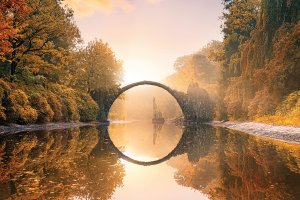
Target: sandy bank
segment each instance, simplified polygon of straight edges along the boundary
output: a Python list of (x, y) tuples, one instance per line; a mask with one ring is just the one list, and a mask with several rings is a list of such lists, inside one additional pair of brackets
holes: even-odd
[(287, 126), (271, 125), (262, 123), (252, 122), (225, 122), (215, 121), (208, 124), (215, 126), (223, 127), (251, 134), (258, 135), (266, 137), (284, 141), (292, 143), (296, 143), (300, 144), (300, 127), (294, 126)]

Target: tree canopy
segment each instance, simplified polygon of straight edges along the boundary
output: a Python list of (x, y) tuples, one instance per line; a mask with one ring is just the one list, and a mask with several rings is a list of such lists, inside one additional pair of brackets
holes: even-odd
[(0, 104), (0, 123), (7, 123), (11, 122), (24, 124), (37, 122), (41, 123), (55, 121), (94, 121), (99, 114), (98, 111), (102, 106), (103, 102), (97, 100), (97, 105), (90, 95), (96, 90), (100, 90), (104, 92), (101, 96), (108, 94), (111, 89), (116, 90), (120, 84), (122, 73), (122, 63), (115, 57), (114, 53), (108, 45), (99, 40), (91, 41), (86, 47), (82, 45), (81, 40), (80, 32), (73, 18), (73, 11), (63, 4), (63, 0), (23, 0), (19, 1), (11, 0), (1, 0), (0, 27)]
[[(267, 118), (276, 118), (279, 123), (292, 124), (299, 123), (300, 116), (298, 111), (292, 114), (288, 113), (281, 113), (279, 117), (278, 112), (290, 95), (300, 90), (299, 79), (300, 75), (299, 66), (299, 32), (300, 28), (299, 23), (300, 16), (299, 12), (300, 6), (299, 1), (295, 0), (277, 0), (279, 1), (265, 0), (258, 1), (250, 0), (224, 0), (223, 30), (224, 36), (223, 49), (218, 52), (215, 57), (217, 61), (221, 61), (221, 67), (220, 71), (221, 77), (219, 87), (221, 89), (220, 94), (223, 104), (221, 102), (218, 111), (220, 116), (224, 119), (249, 119), (254, 120), (262, 118), (264, 122), (268, 122)], [(299, 110), (298, 104), (291, 104), (294, 110)], [(287, 120), (278, 120), (283, 118)], [(270, 120), (273, 122), (277, 120)]]

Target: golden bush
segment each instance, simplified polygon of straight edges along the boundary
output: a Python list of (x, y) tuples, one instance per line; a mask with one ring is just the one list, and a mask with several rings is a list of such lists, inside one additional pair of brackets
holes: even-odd
[(51, 108), (47, 101), (47, 99), (40, 94), (38, 93), (34, 94), (30, 97), (30, 100), (32, 107), (36, 109), (38, 113), (38, 116), (37, 121), (42, 123), (45, 122), (51, 122), (53, 118), (54, 114), (54, 113)]
[(276, 113), (273, 115), (257, 115), (255, 116), (254, 120), (260, 122), (273, 124), (288, 125), (295, 125), (300, 126), (300, 91), (295, 91), (284, 98), (284, 99), (279, 105), (276, 109)]
[(8, 96), (7, 101), (6, 114), (8, 117), (9, 122), (24, 124), (34, 123), (37, 119), (38, 114), (36, 110), (30, 106), (27, 95), (22, 91), (23, 90), (18, 89), (17, 90), (13, 90)]
[(284, 100), (278, 107), (276, 113), (278, 115), (287, 115), (293, 113), (297, 113), (297, 110), (300, 110), (300, 91), (295, 91), (287, 96)]
[(56, 84), (52, 84), (51, 83), (50, 88), (51, 91), (62, 99), (62, 116), (63, 120), (67, 121), (71, 121), (75, 122), (80, 120), (81, 121), (95, 121), (99, 110), (97, 103), (93, 100), (89, 94), (72, 89), (65, 86), (60, 85)]
[(275, 95), (271, 93), (265, 88), (266, 89), (261, 90), (257, 92), (256, 93), (254, 97), (250, 102), (250, 104), (248, 107), (248, 116), (253, 117), (251, 116), (259, 115), (274, 114), (276, 106), (277, 105), (279, 101), (278, 97)]
[(68, 116), (68, 121), (75, 122), (79, 121), (80, 119), (80, 117), (77, 105), (74, 97), (73, 98), (71, 97), (67, 97), (66, 99), (65, 97), (65, 102), (67, 110)]
[(71, 122), (69, 121), (75, 122), (80, 120), (80, 118), (78, 109), (75, 98), (76, 100), (75, 90), (62, 85), (56, 84), (51, 84), (50, 86), (49, 84), (49, 89), (55, 94), (62, 99), (62, 120)]
[(58, 122), (56, 121), (61, 121), (62, 119), (63, 114), (62, 113), (62, 107), (63, 107), (61, 98), (53, 93), (51, 92), (47, 94), (47, 101), (51, 108), (54, 113), (53, 117), (53, 121)]
[(93, 100), (91, 96), (85, 93), (76, 92), (76, 100), (80, 116), (80, 121), (85, 121), (83, 122), (91, 121), (95, 121), (99, 110), (98, 104)]

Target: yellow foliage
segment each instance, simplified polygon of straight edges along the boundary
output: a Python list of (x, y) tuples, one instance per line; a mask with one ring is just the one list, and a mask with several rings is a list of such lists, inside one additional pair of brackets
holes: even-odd
[(1, 123), (5, 122), (7, 118), (6, 117), (5, 111), (6, 111), (5, 107), (1, 106), (0, 107), (0, 121)]
[(5, 115), (6, 108), (2, 105), (2, 101), (5, 96), (5, 90), (3, 90), (0, 86), (0, 122), (4, 122), (6, 119), (6, 113)]
[(273, 124), (290, 125), (295, 125), (300, 126), (300, 91), (296, 91), (288, 95), (281, 104), (277, 107), (275, 115), (266, 115), (258, 116), (254, 117), (255, 121)]
[[(300, 35), (300, 25), (298, 13), (299, 8), (298, 0), (279, 0), (277, 1), (267, 0), (259, 1), (256, 0), (252, 1), (224, 1), (225, 11), (223, 15), (224, 22), (223, 26), (224, 38), (224, 51), (221, 57), (220, 82), (220, 88), (226, 88), (218, 94), (225, 100), (219, 104), (220, 110), (228, 109), (226, 115), (222, 119), (233, 119), (235, 120), (243, 118), (247, 120), (253, 119), (265, 122), (276, 122), (284, 124), (298, 123), (299, 119), (299, 108), (287, 102), (283, 104), (281, 102), (284, 97), (300, 89), (300, 83), (299, 79), (300, 75), (299, 65), (300, 51), (299, 41)], [(285, 9), (282, 9), (280, 5), (285, 5)], [(294, 111), (290, 111), (293, 107)], [(246, 80), (245, 84), (242, 83)]]
[(254, 121), (259, 122), (270, 124), (281, 125), (293, 125), (300, 126), (300, 122), (299, 118), (289, 117), (289, 116), (271, 115), (266, 115), (262, 116), (256, 116), (254, 117)]
[(76, 92), (76, 100), (80, 116), (80, 121), (95, 121), (99, 110), (98, 104), (91, 98), (91, 96), (85, 93), (80, 92)]
[[(43, 91), (39, 93), (44, 94), (46, 101), (53, 113), (53, 116), (50, 112), (50, 118), (53, 118), (49, 121), (66, 121), (70, 122), (85, 121), (95, 121), (99, 110), (97, 103), (93, 100), (89, 94), (82, 92), (76, 90), (63, 85), (55, 84), (49, 84), (49, 91)], [(48, 121), (50, 120), (45, 120)]]
[(54, 113), (53, 117), (53, 121), (60, 121), (62, 118), (62, 101), (60, 97), (51, 92), (47, 94), (47, 101), (51, 108)]
[(68, 97), (64, 99), (67, 110), (67, 115), (68, 113), (67, 120), (68, 121), (76, 122), (79, 121), (80, 117), (79, 112), (77, 107), (76, 102), (73, 97)]
[(0, 88), (1, 88), (6, 91), (11, 91), (12, 90), (10, 84), (1, 79), (0, 80)]
[(271, 93), (265, 88), (261, 90), (260, 89), (257, 93), (256, 91), (254, 98), (250, 101), (250, 103), (248, 107), (248, 116), (262, 115), (269, 114), (273, 114), (274, 112), (274, 110), (278, 104), (279, 101), (277, 96)]
[(36, 110), (30, 106), (27, 95), (22, 91), (22, 90), (18, 89), (17, 90), (13, 90), (8, 96), (7, 101), (7, 111), (6, 113), (8, 117), (9, 122), (13, 122), (17, 123), (24, 124), (34, 123), (37, 119), (38, 114)]
[(57, 84), (49, 84), (49, 88), (47, 91), (42, 85), (26, 85), (17, 82), (13, 83), (9, 83), (0, 78), (0, 124), (12, 123), (27, 124), (38, 122), (42, 123), (47, 122), (55, 122), (62, 121), (67, 122), (88, 121), (95, 121), (99, 110), (98, 104), (96, 103), (88, 93), (81, 92), (77, 90), (69, 88), (69, 87)]
[(32, 95), (30, 98), (31, 103), (32, 107), (36, 109), (38, 113), (38, 117), (37, 121), (40, 122), (51, 122), (53, 118), (54, 114), (54, 113), (51, 108), (47, 101), (47, 99), (40, 94), (37, 93), (37, 94)]
[(282, 103), (278, 106), (276, 114), (281, 115), (289, 115), (291, 114), (300, 118), (300, 91), (296, 91), (288, 95)]

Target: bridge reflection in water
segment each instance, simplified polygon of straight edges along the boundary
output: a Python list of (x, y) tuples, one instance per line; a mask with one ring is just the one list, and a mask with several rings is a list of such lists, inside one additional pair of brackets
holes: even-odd
[[(162, 157), (158, 159), (150, 161), (137, 160), (137, 159), (130, 157), (130, 155), (126, 155), (126, 153), (123, 153), (122, 149), (118, 148), (114, 143), (114, 139), (117, 139), (117, 137), (111, 138), (109, 132), (108, 134), (108, 129), (104, 129), (102, 132), (105, 134), (103, 136), (108, 139), (109, 143), (120, 158), (132, 163), (140, 165), (147, 166), (156, 165), (164, 162), (175, 156), (179, 155), (184, 154), (189, 147), (191, 145), (188, 145), (189, 141), (187, 141), (192, 136), (188, 135), (195, 131), (192, 130), (196, 127), (189, 127), (184, 129), (183, 128), (183, 133), (178, 133), (180, 136), (178, 140), (176, 145), (173, 144), (173, 147), (169, 152), (165, 152), (166, 154)], [(209, 129), (213, 128), (212, 127), (208, 125), (204, 125), (195, 129), (201, 133), (200, 137), (203, 137), (203, 140), (199, 140), (198, 146), (204, 148), (208, 145), (209, 145), (214, 142), (213, 141), (211, 137), (209, 137), (210, 133), (213, 131)], [(162, 129), (162, 127), (158, 127), (154, 123), (153, 127), (154, 135), (153, 133), (153, 138), (154, 140), (157, 136), (156, 129)], [(203, 153), (207, 152), (207, 150), (203, 149)], [(120, 133), (116, 136), (120, 137)], [(141, 127), (137, 129), (140, 130), (141, 132)], [(159, 148), (163, 148), (160, 146), (156, 147)], [(175, 133), (170, 133), (175, 135), (177, 133)], [(144, 133), (140, 132), (140, 135)], [(167, 144), (171, 146), (172, 146), (171, 144)]]
[[(128, 159), (122, 155), (122, 145), (118, 143), (118, 150), (109, 138), (110, 131), (106, 127), (87, 127), (64, 130), (44, 131), (5, 135), (0, 136), (0, 195), (1, 199), (94, 199), (126, 199), (128, 195), (134, 199), (162, 199), (169, 193), (170, 198), (201, 199), (199, 198), (222, 199), (300, 199), (300, 145), (271, 140), (221, 128), (214, 128), (209, 126), (187, 127), (181, 137), (173, 141), (174, 132), (163, 133), (166, 129), (162, 128), (161, 133), (168, 136), (160, 135), (157, 139), (155, 145), (167, 145), (167, 141), (161, 140), (171, 140), (173, 150), (167, 153), (158, 160), (148, 162), (141, 160)], [(121, 136), (125, 136), (122, 128), (114, 129)], [(153, 146), (153, 138), (149, 137), (148, 144)], [(135, 138), (125, 138), (121, 141), (130, 141)], [(151, 166), (141, 166), (137, 164), (147, 165), (156, 164)], [(152, 129), (147, 133), (153, 134)], [(136, 164), (132, 164), (127, 161), (132, 161)]]

